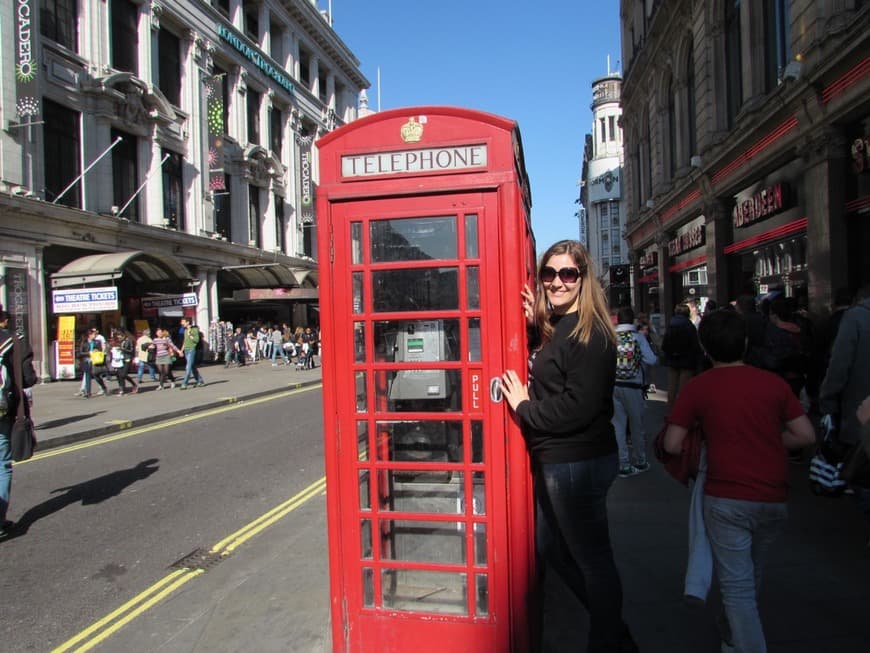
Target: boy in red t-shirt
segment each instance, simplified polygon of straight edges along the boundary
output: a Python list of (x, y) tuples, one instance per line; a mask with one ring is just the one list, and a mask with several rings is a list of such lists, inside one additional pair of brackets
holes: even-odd
[(713, 364), (713, 368), (690, 380), (678, 395), (670, 416), (664, 444), (667, 451), (678, 454), (690, 426), (699, 421), (704, 433), (707, 450), (707, 474), (704, 489), (704, 519), (723, 596), (723, 602), (731, 633), (723, 650), (763, 653), (767, 650), (757, 605), (757, 594), (764, 556), (783, 526), (787, 515), (786, 505), (788, 468), (787, 449), (803, 447), (816, 442), (813, 427), (787, 383), (775, 374), (743, 364), (742, 360), (746, 347), (746, 327), (742, 315), (729, 310), (720, 310), (705, 316), (699, 328), (701, 344)]

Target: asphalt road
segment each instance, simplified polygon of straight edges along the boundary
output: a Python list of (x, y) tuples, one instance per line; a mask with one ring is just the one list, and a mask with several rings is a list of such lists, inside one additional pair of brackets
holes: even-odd
[[(312, 389), (198, 414), (165, 426), (144, 427), (114, 441), (93, 441), (50, 451), (16, 467), (9, 517), (24, 526), (20, 535), (3, 543), (0, 552), (0, 648), (9, 651), (52, 651), (174, 571), (174, 564), (195, 552), (202, 553), (324, 476), (320, 389)], [(280, 530), (301, 546), (299, 562), (311, 587), (297, 587), (307, 605), (321, 616), (328, 612), (328, 599), (324, 497), (322, 492), (244, 543), (230, 555), (211, 559), (204, 574), (188, 585), (207, 585), (209, 576), (244, 568), (271, 531)], [(153, 617), (148, 611), (107, 638), (97, 650), (173, 650), (166, 642), (184, 640), (183, 633), (202, 608), (193, 602), (174, 603), (172, 618), (147, 631)], [(310, 635), (314, 640), (323, 636), (322, 624)], [(186, 643), (177, 650), (199, 649)], [(146, 636), (148, 645), (137, 639)]]

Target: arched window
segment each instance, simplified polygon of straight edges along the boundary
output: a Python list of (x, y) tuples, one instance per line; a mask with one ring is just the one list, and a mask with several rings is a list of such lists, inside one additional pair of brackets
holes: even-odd
[(726, 87), (726, 115), (728, 128), (733, 127), (737, 115), (743, 103), (742, 82), (741, 29), (741, 0), (726, 0), (724, 21), (725, 43)]
[(667, 91), (667, 114), (668, 136), (668, 155), (669, 177), (674, 178), (677, 167), (677, 133), (676, 102), (675, 87), (673, 77), (669, 77)]
[(697, 147), (696, 103), (695, 72), (694, 50), (693, 43), (691, 43), (687, 54), (686, 63), (686, 82), (687, 86), (686, 105), (686, 145), (687, 149), (686, 156), (686, 160), (690, 160), (691, 157), (698, 154)]

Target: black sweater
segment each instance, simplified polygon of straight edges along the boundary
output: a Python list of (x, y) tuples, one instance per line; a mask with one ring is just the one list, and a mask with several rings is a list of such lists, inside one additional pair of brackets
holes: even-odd
[(565, 463), (602, 456), (618, 451), (611, 419), (613, 415), (613, 396), (616, 362), (616, 348), (611, 339), (599, 328), (594, 328), (587, 346), (570, 336), (578, 321), (578, 313), (552, 317), (555, 330), (552, 340), (531, 356), (530, 400), (519, 403), (517, 410), (533, 463)]

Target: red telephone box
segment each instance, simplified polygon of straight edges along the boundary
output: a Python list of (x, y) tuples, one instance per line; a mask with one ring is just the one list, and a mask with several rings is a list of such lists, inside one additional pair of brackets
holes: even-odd
[(496, 653), (528, 650), (528, 607), (534, 563), (533, 505), (527, 455), (521, 435), (498, 391), (497, 380), (505, 368), (525, 369), (527, 352), (520, 288), (535, 275), (535, 249), (529, 221), (530, 197), (517, 124), (504, 118), (459, 108), (425, 107), (381, 112), (344, 126), (319, 140), (320, 174), (317, 202), (328, 518), (333, 649), (337, 652)]

